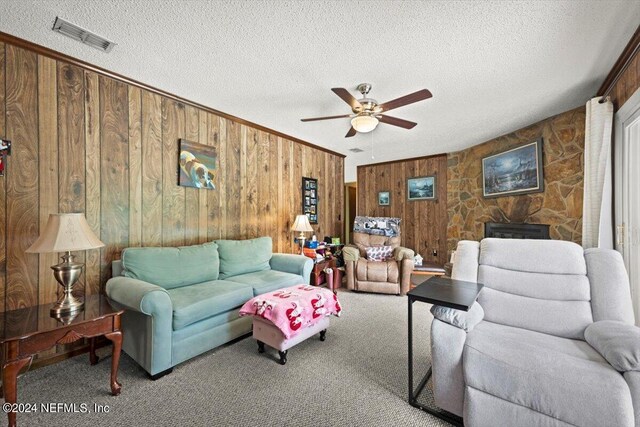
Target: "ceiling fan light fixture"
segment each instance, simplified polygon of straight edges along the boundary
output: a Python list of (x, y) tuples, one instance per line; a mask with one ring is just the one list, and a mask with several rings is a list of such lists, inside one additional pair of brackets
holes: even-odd
[(369, 115), (359, 115), (351, 119), (351, 124), (354, 129), (358, 132), (363, 133), (367, 133), (373, 131), (378, 125), (379, 121), (376, 117)]

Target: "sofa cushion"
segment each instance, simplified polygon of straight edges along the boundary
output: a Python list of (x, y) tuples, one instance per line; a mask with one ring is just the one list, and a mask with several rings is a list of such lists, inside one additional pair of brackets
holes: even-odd
[(481, 241), (477, 281), (486, 285), (477, 299), (486, 312), (485, 320), (511, 326), (524, 328), (571, 339), (584, 339), (584, 329), (593, 322), (591, 303), (590, 283), (586, 275), (586, 264), (581, 246), (571, 242), (545, 240), (499, 239), (489, 238)]
[(572, 425), (603, 425), (632, 426), (634, 417), (630, 392), (625, 380), (593, 349), (584, 341), (568, 339), (484, 321), (468, 334), (463, 353), (465, 385), (504, 400), (533, 410)]
[(152, 247), (126, 248), (122, 253), (122, 263), (124, 276), (144, 281), (169, 289), (217, 279), (219, 274), (218, 244), (212, 242), (199, 245), (180, 247)]
[(173, 308), (173, 330), (177, 330), (206, 318), (217, 315), (241, 306), (254, 296), (252, 287), (241, 283), (215, 280), (168, 290)]
[(479, 260), (479, 265), (487, 265), (499, 268), (525, 272), (554, 274), (587, 275), (587, 270), (582, 247), (576, 243), (556, 240), (536, 240), (514, 239), (484, 238), (480, 244), (481, 248)]
[(260, 237), (260, 238), (245, 240), (217, 240), (218, 248), (220, 259), (220, 279), (225, 279), (237, 275), (270, 269), (269, 261), (272, 255), (272, 241), (271, 237)]
[(255, 296), (280, 289), (282, 288), (305, 283), (302, 277), (298, 275), (290, 273), (273, 270), (249, 273), (230, 277), (226, 281), (231, 281), (244, 284), (249, 285), (253, 288), (253, 296)]
[(535, 331), (560, 337), (572, 339), (584, 339), (584, 332), (587, 326), (593, 322), (591, 308), (589, 301), (565, 301), (531, 298), (500, 291), (491, 288), (479, 278), (478, 282), (485, 284), (478, 297), (478, 302), (483, 308), (485, 312), (485, 320), (492, 322)]

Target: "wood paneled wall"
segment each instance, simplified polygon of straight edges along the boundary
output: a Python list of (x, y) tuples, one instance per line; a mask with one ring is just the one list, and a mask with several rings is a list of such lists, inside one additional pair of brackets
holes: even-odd
[(640, 86), (640, 52), (635, 54), (628, 67), (616, 83), (611, 91), (610, 95), (616, 111), (631, 97)]
[[(447, 155), (441, 155), (376, 164), (357, 166), (357, 214), (363, 216), (401, 217), (401, 234), (402, 246), (412, 249), (424, 257), (425, 261), (443, 264), (447, 261)], [(426, 176), (435, 174), (437, 182), (437, 200), (407, 201), (407, 178)], [(390, 191), (390, 206), (378, 206), (378, 195), (380, 191)], [(438, 255), (433, 255), (434, 249)]]
[[(91, 70), (6, 43), (0, 43), (0, 136), (12, 141), (12, 154), (9, 158), (5, 175), (0, 180), (0, 311), (53, 302), (59, 290), (49, 266), (58, 263), (57, 254), (26, 254), (25, 250), (34, 242), (51, 212), (84, 212), (91, 227), (106, 245), (104, 249), (87, 251), (77, 254), (86, 265), (85, 273), (76, 289), (87, 294), (99, 293), (110, 275), (110, 262), (119, 257), (122, 249), (131, 246), (172, 246), (196, 244), (217, 239), (244, 239), (262, 236), (272, 236), (275, 251), (294, 253), (293, 234), (289, 229), (296, 214), (301, 213), (301, 181), (304, 176), (318, 178), (319, 223), (315, 228), (318, 235), (342, 236), (343, 188), (343, 157), (245, 124), (106, 76)], [(177, 186), (178, 142), (180, 138), (216, 147), (219, 157), (215, 190), (201, 190)]]

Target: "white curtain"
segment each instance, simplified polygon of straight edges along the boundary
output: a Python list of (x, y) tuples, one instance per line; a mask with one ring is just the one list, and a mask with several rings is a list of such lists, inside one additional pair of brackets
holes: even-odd
[(612, 188), (612, 149), (611, 145), (613, 116), (613, 104), (608, 100), (603, 103), (599, 102), (602, 97), (597, 97), (587, 101), (586, 110), (584, 164), (583, 240), (583, 248), (597, 247), (604, 248), (613, 248)]

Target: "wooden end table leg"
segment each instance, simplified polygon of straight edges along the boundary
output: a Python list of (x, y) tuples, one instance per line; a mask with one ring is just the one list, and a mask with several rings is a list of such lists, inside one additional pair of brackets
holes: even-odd
[[(32, 356), (21, 359), (14, 360), (4, 364), (2, 370), (3, 388), (5, 403), (12, 404), (17, 403), (17, 373), (32, 360)], [(9, 427), (16, 427), (16, 412), (8, 412), (8, 423)]]
[(96, 354), (96, 342), (95, 344), (96, 338), (94, 337), (90, 338), (89, 339), (89, 347), (90, 345), (89, 354), (90, 363), (91, 365), (95, 365), (99, 362), (99, 358)]
[(113, 343), (112, 357), (111, 374), (110, 383), (112, 395), (116, 396), (120, 394), (121, 390), (121, 384), (117, 380), (117, 373), (119, 365), (119, 360), (121, 351), (122, 341), (122, 333), (119, 331), (109, 333), (104, 336)]

